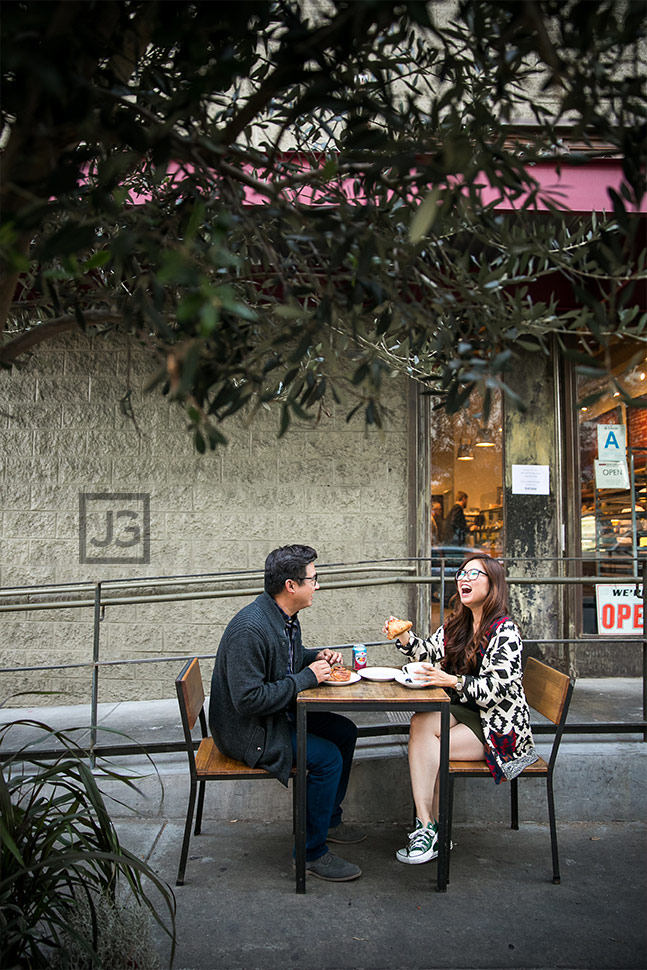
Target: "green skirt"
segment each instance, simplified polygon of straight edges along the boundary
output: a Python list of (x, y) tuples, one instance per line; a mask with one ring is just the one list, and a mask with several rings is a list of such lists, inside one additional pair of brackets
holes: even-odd
[(485, 741), (479, 712), (469, 708), (465, 704), (458, 704), (450, 704), (450, 712), (456, 719), (460, 723), (466, 724), (483, 745)]

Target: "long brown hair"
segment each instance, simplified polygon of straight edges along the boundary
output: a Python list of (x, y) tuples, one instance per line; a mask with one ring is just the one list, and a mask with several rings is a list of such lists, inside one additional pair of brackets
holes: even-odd
[(464, 559), (457, 571), (463, 570), (468, 562), (476, 560), (481, 564), (489, 580), (489, 589), (483, 605), (480, 626), (475, 631), (472, 611), (461, 602), (458, 591), (449, 603), (452, 611), (444, 626), (445, 632), (445, 656), (442, 662), (443, 668), (450, 668), (460, 674), (469, 674), (475, 669), (477, 652), (488, 629), (493, 622), (507, 614), (508, 604), (508, 596), (503, 565), (497, 560), (485, 553), (475, 552)]

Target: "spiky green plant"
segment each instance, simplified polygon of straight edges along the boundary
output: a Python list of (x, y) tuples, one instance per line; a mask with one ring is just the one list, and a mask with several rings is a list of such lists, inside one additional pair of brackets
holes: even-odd
[[(132, 897), (148, 909), (174, 942), (175, 899), (171, 890), (148, 865), (121, 844), (86, 754), (69, 733), (55, 730), (40, 722), (23, 720), (0, 726), (0, 951), (3, 968), (29, 970), (50, 967), (55, 958), (64, 968), (70, 938), (88, 957), (89, 965), (99, 967), (97, 899), (114, 899), (120, 884), (128, 888)], [(54, 761), (42, 760), (27, 744), (3, 761), (2, 748), (11, 727), (21, 725), (45, 731), (62, 752)], [(102, 764), (102, 774), (109, 779), (117, 779), (130, 788), (136, 788), (133, 779)], [(90, 915), (85, 923), (74, 918), (80, 899)], [(169, 926), (157, 910), (166, 907)], [(151, 888), (158, 898), (157, 904), (150, 894)]]

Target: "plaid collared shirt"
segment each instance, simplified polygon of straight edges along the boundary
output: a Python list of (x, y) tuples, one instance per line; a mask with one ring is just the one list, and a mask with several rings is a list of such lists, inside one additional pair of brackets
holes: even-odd
[(289, 652), (287, 674), (294, 673), (294, 658), (296, 637), (299, 629), (298, 613), (290, 617), (276, 604), (285, 622), (285, 631), (288, 637), (289, 645)]

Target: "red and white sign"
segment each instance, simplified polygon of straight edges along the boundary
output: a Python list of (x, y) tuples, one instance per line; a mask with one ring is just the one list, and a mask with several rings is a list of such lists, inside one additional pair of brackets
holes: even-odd
[(596, 585), (596, 594), (598, 633), (608, 635), (643, 635), (643, 612), (642, 585)]

